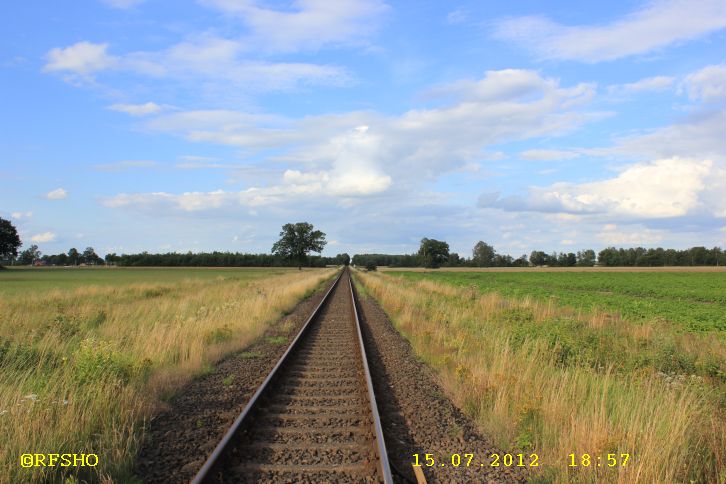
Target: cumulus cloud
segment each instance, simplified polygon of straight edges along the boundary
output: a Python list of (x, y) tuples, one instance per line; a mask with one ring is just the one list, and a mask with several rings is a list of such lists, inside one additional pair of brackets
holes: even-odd
[[(533, 71), (510, 70), (490, 71), (480, 80), (439, 87), (453, 97), (446, 105), (435, 108), (410, 110), (396, 116), (387, 116), (367, 111), (311, 116), (295, 119), (230, 111), (194, 111), (173, 113), (155, 118), (145, 125), (150, 129), (178, 134), (192, 141), (217, 143), (257, 150), (274, 149), (278, 151), (274, 160), (302, 166), (302, 171), (325, 171), (343, 186), (348, 186), (355, 170), (347, 160), (355, 160), (355, 167), (364, 166), (367, 174), (378, 173), (365, 183), (378, 186), (389, 176), (402, 183), (435, 177), (443, 173), (457, 170), (469, 163), (491, 157), (486, 151), (487, 145), (542, 136), (559, 136), (601, 115), (583, 110), (594, 91), (588, 83), (564, 88), (555, 80), (541, 77)], [(353, 184), (364, 184), (365, 177), (357, 176), (361, 181)]]
[(531, 188), (526, 197), (509, 197), (493, 200), (489, 197), (480, 198), (479, 206), (515, 211), (560, 212), (578, 214), (600, 214), (627, 219), (653, 219), (679, 217), (699, 212), (704, 212), (716, 217), (726, 216), (726, 199), (719, 195), (726, 182), (726, 171), (711, 160), (702, 160), (679, 158), (669, 158), (630, 165), (613, 178), (594, 182), (577, 184), (562, 182), (543, 188)]
[(128, 114), (132, 116), (145, 116), (159, 113), (165, 108), (153, 102), (149, 102), (141, 104), (114, 104), (108, 107), (112, 110)]
[(45, 232), (43, 233), (37, 234), (32, 236), (31, 239), (32, 242), (41, 243), (45, 243), (54, 241), (56, 238), (56, 234), (52, 232)]
[(65, 48), (54, 48), (49, 51), (46, 56), (47, 63), (44, 67), (44, 71), (48, 72), (59, 71), (84, 76), (108, 69), (118, 66), (118, 58), (110, 55), (106, 52), (108, 47), (108, 43), (96, 44), (86, 41), (82, 41)]
[(608, 92), (612, 94), (621, 95), (627, 95), (645, 92), (655, 92), (667, 90), (672, 87), (675, 81), (675, 77), (665, 76), (656, 76), (652, 77), (646, 78), (631, 83), (619, 84), (608, 86)]
[(726, 27), (726, 4), (721, 0), (703, 0), (696, 2), (685, 0), (655, 0), (647, 3), (639, 9), (606, 25), (565, 26), (541, 16), (529, 16), (504, 19), (497, 22), (494, 35), (501, 39), (515, 42), (534, 52), (543, 59), (577, 60), (590, 63), (613, 60), (634, 55), (646, 53), (678, 43), (699, 38)]
[(145, 168), (152, 168), (158, 165), (156, 162), (151, 160), (123, 160), (118, 162), (94, 165), (94, 168), (99, 171), (114, 172), (122, 171), (130, 169)]
[(564, 160), (573, 159), (582, 155), (577, 151), (544, 149), (529, 149), (531, 150), (526, 150), (519, 153), (520, 157), (527, 160), (541, 161)]
[[(245, 58), (245, 44), (241, 40), (222, 38), (207, 34), (191, 36), (186, 40), (161, 51), (142, 51), (113, 56), (106, 53), (109, 44), (96, 44), (81, 42), (65, 48), (54, 48), (47, 55), (46, 72), (58, 72), (66, 74), (66, 80), (91, 79), (93, 74), (112, 69), (148, 78), (175, 80), (182, 84), (193, 85), (195, 92), (208, 92), (219, 96), (229, 92), (230, 84), (247, 91), (267, 91), (284, 90), (307, 85), (343, 85), (350, 82), (350, 74), (343, 67), (299, 62), (274, 62)], [(134, 115), (143, 115), (158, 111), (152, 102), (145, 105), (115, 105), (110, 107)]]
[(698, 71), (687, 76), (684, 81), (689, 97), (693, 99), (708, 101), (721, 100), (726, 100), (726, 64), (708, 66)]
[(45, 197), (49, 200), (61, 200), (67, 198), (68, 194), (66, 190), (62, 188), (58, 188), (56, 189), (51, 191), (46, 194)]
[(202, 0), (203, 4), (240, 19), (251, 31), (250, 37), (245, 39), (245, 43), (259, 50), (287, 52), (305, 50), (316, 50), (326, 45), (342, 44), (363, 39), (375, 29), (379, 17), (389, 9), (381, 0), (338, 0), (333, 2), (326, 0), (295, 0), (290, 10), (277, 10), (261, 6), (260, 2), (252, 0)]
[(617, 139), (613, 147), (592, 152), (604, 156), (642, 157), (653, 159), (675, 157), (673, 156), (711, 159), (720, 163), (726, 162), (726, 138), (723, 134), (723, 128), (726, 124), (726, 111), (722, 110), (696, 111), (677, 123), (643, 133)]
[(620, 227), (616, 224), (605, 224), (597, 235), (598, 239), (604, 244), (610, 246), (622, 246), (645, 245), (655, 244), (664, 239), (664, 231), (660, 230), (655, 230), (640, 226)]
[(10, 213), (10, 215), (12, 219), (19, 220), (28, 218), (32, 218), (33, 212), (31, 211), (23, 212), (15, 211)]
[(123, 9), (127, 9), (145, 2), (147, 0), (103, 0), (103, 4), (104, 3), (114, 8)]

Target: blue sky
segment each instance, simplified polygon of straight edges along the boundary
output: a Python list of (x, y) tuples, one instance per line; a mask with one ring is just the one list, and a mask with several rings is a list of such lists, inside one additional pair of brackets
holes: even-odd
[(26, 246), (35, 242), (45, 254), (92, 246), (100, 253), (224, 250), (267, 253), (284, 222), (309, 221), (328, 234), (327, 254), (372, 252), (403, 253), (415, 251), (422, 236), (443, 239), (465, 256), (480, 239), (515, 257), (533, 250), (562, 251), (632, 245), (673, 247), (726, 246), (726, 4), (721, 0), (581, 2), (439, 2), (363, 0), (258, 1), (254, 0), (80, 0), (76, 2), (5, 2), (0, 8), (0, 180), (0, 216), (14, 221)]

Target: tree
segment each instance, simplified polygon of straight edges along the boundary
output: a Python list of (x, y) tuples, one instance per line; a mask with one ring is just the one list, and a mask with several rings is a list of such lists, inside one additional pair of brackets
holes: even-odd
[(490, 267), (494, 265), (494, 261), (496, 254), (494, 247), (482, 241), (476, 243), (473, 249), (473, 260), (477, 266), (482, 267)]
[(82, 261), (88, 264), (96, 264), (102, 260), (95, 252), (94, 247), (87, 247), (84, 251), (81, 257)]
[(42, 253), (38, 250), (38, 246), (33, 244), (28, 248), (22, 252), (19, 257), (19, 263), (22, 265), (32, 265), (35, 260), (40, 259)]
[(424, 264), (425, 267), (430, 268), (437, 268), (448, 260), (449, 254), (449, 246), (446, 242), (433, 239), (422, 238), (420, 248), (418, 254)]
[(545, 252), (541, 251), (532, 251), (529, 258), (530, 263), (534, 266), (538, 266), (547, 265), (549, 257)]
[(68, 258), (70, 263), (74, 265), (77, 265), (80, 257), (80, 255), (76, 248), (71, 248), (68, 252)]
[(340, 264), (347, 266), (349, 265), (351, 260), (350, 256), (346, 253), (341, 253), (343, 254), (338, 254), (336, 257), (336, 261)]
[(621, 258), (620, 253), (615, 247), (609, 247), (599, 252), (598, 256), (598, 260), (602, 266), (614, 266), (623, 265), (623, 262)]
[(591, 267), (595, 265), (596, 255), (593, 249), (586, 249), (588, 250), (578, 251), (576, 257), (577, 261), (575, 265), (587, 267)]
[(293, 224), (289, 223), (284, 225), (279, 235), (281, 238), (272, 246), (272, 252), (281, 257), (297, 261), (299, 269), (305, 261), (309, 252), (321, 252), (327, 243), (325, 239), (325, 234), (319, 230), (315, 230), (312, 224), (305, 222), (301, 222)]
[(13, 260), (18, 254), (17, 250), (22, 245), (16, 229), (10, 221), (0, 218), (0, 268), (2, 268), (1, 262), (4, 260)]

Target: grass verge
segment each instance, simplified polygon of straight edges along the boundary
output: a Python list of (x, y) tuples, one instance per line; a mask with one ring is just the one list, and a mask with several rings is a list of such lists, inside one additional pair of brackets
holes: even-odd
[[(145, 419), (163, 405), (163, 400), (195, 375), (209, 370), (210, 364), (225, 354), (245, 347), (300, 300), (333, 275), (334, 269), (256, 275), (250, 279), (240, 273), (199, 279), (176, 278), (167, 282), (75, 287), (68, 290), (54, 289), (11, 293), (0, 299), (0, 464), (0, 482), (44, 482), (66, 478), (126, 482), (131, 476), (131, 468)], [(24, 453), (95, 453), (100, 463), (94, 468), (21, 468), (19, 458)]]
[[(535, 300), (507, 299), (495, 293), (483, 294), (475, 289), (359, 271), (355, 274), (411, 343), (415, 351), (438, 372), (445, 387), (460, 407), (501, 447), (537, 453), (541, 457), (537, 477), (543, 482), (723, 482), (726, 477), (726, 426), (724, 418), (724, 341), (700, 339), (701, 347), (690, 347), (661, 327), (637, 325), (599, 313), (575, 314)], [(607, 454), (630, 454), (628, 465), (608, 467)], [(592, 456), (591, 466), (570, 467), (569, 455), (574, 453), (580, 465), (583, 453)], [(673, 362), (669, 372), (660, 371), (662, 360)], [(693, 367), (678, 364), (682, 358), (691, 362)]]

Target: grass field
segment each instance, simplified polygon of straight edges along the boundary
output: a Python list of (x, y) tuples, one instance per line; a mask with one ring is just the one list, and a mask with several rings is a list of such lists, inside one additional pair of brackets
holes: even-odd
[(50, 468), (22, 469), (18, 462), (21, 453), (96, 453), (101, 461), (90, 476), (93, 480), (127, 482), (144, 419), (180, 386), (224, 354), (242, 348), (261, 335), (265, 328), (333, 275), (334, 270), (242, 269), (143, 269), (70, 268), (64, 269), (33, 269), (0, 271), (0, 443), (0, 482), (44, 481), (61, 477)]
[[(726, 346), (723, 327), (726, 273), (663, 272), (643, 273), (586, 271), (427, 272), (355, 273), (367, 291), (379, 301), (419, 355), (438, 372), (452, 397), (502, 447), (538, 453), (542, 462), (536, 478), (548, 482), (724, 482), (726, 471)], [(600, 456), (604, 462), (609, 453), (628, 453), (632, 457), (627, 467), (568, 467), (570, 454)]]

